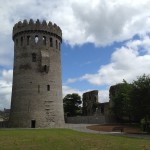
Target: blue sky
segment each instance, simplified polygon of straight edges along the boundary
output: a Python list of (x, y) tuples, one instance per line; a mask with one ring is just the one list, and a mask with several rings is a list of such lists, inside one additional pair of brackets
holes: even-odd
[(41, 22), (44, 18), (47, 22), (51, 21), (61, 27), (63, 33), (62, 54), (62, 80), (63, 96), (69, 93), (75, 92), (81, 95), (85, 92), (91, 90), (99, 90), (99, 101), (102, 102), (109, 101), (109, 90), (110, 86), (123, 81), (124, 78), (126, 81), (131, 82), (139, 76), (144, 74), (150, 74), (150, 0), (106, 0), (63, 0), (14, 0), (16, 1), (8, 0), (1, 0), (0, 3), (0, 60), (0, 109), (6, 108), (10, 107), (12, 83), (13, 63), (13, 52), (12, 29), (14, 24), (25, 19), (29, 20), (31, 18), (35, 20), (40, 18)]
[(94, 44), (90, 43), (87, 43), (81, 46), (77, 46), (73, 47), (67, 46), (66, 45), (64, 42), (62, 45), (62, 74), (63, 84), (69, 85), (73, 88), (75, 88), (85, 91), (83, 90), (90, 89), (105, 89), (105, 87), (103, 85), (99, 87), (99, 86), (89, 84), (87, 81), (69, 82), (67, 81), (70, 79), (74, 79), (88, 73), (92, 73), (94, 74), (100, 68), (100, 64), (103, 65), (105, 65), (109, 63), (110, 61), (111, 53), (113, 52), (114, 48), (114, 46), (99, 47), (95, 47)]

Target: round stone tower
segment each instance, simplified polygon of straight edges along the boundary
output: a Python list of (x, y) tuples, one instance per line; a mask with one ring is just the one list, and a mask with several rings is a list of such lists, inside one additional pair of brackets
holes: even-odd
[(13, 83), (11, 105), (10, 119), (9, 121), (10, 127), (21, 127), (25, 128), (46, 127), (56, 127), (62, 125), (64, 122), (64, 118), (62, 96), (61, 68), (61, 51), (62, 33), (61, 29), (57, 25), (50, 22), (47, 24), (45, 20), (41, 23), (38, 19), (35, 23), (31, 18), (30, 21), (24, 20), (22, 23), (21, 21), (16, 24), (13, 29), (14, 53)]

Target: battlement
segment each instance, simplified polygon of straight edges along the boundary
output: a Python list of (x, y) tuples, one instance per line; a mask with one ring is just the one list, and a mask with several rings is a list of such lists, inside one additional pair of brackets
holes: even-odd
[(35, 31), (33, 32), (38, 31), (42, 31), (46, 33), (46, 32), (52, 34), (59, 36), (61, 39), (62, 35), (62, 31), (59, 26), (58, 26), (54, 23), (53, 25), (52, 22), (47, 23), (44, 19), (41, 23), (38, 18), (35, 23), (32, 18), (31, 20), (30, 18), (29, 22), (26, 20), (25, 20), (22, 22), (20, 21), (14, 25), (13, 30), (13, 40), (17, 33), (28, 31), (26, 32), (30, 31), (28, 32)]

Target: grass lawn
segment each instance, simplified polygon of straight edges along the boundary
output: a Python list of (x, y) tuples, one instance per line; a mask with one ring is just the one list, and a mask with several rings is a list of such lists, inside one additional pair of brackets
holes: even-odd
[(68, 129), (5, 129), (7, 130), (1, 129), (0, 132), (0, 150), (150, 150), (150, 140), (142, 139), (132, 138), (117, 136), (107, 135), (95, 134), (83, 133), (75, 131)]

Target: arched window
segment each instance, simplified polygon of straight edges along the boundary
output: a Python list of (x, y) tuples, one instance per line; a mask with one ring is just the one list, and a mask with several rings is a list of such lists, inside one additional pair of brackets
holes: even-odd
[(21, 37), (21, 47), (23, 44), (23, 37)]
[(36, 44), (38, 43), (39, 39), (38, 35), (36, 35), (34, 40)]
[(53, 40), (51, 36), (50, 39), (50, 47), (53, 47)]
[(31, 44), (30, 43), (30, 36), (27, 36), (27, 45)]
[(46, 38), (47, 37), (43, 36), (43, 45), (46, 45)]
[(50, 91), (50, 85), (47, 85), (47, 91)]
[(56, 39), (56, 49), (58, 49), (58, 43)]
[(32, 62), (36, 62), (36, 53), (32, 53)]

